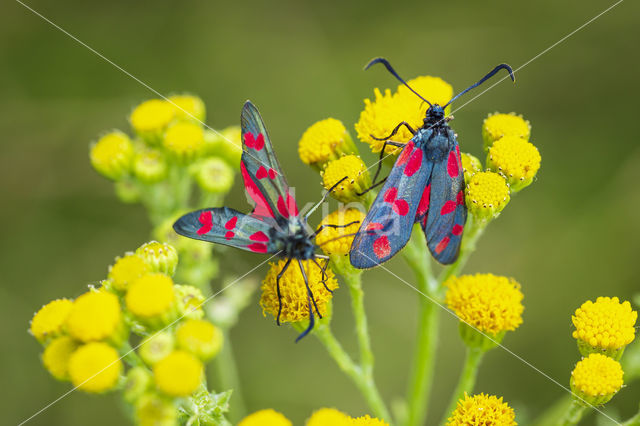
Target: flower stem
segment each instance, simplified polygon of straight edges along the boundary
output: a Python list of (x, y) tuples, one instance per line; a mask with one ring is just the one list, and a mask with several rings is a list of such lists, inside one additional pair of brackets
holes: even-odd
[(573, 400), (571, 405), (570, 405), (562, 418), (557, 425), (564, 426), (569, 426), (577, 424), (581, 419), (586, 411), (587, 411), (587, 407), (575, 400)]
[(224, 343), (220, 352), (214, 359), (218, 387), (222, 390), (233, 389), (232, 402), (229, 406), (229, 417), (232, 422), (237, 422), (246, 415), (246, 408), (242, 393), (239, 379), (231, 345), (231, 341), (228, 330), (223, 329)]
[(622, 423), (622, 426), (639, 426), (640, 424), (640, 412), (630, 418), (626, 421)]
[(447, 409), (444, 414), (441, 424), (445, 425), (449, 415), (455, 410), (458, 401), (463, 397), (465, 393), (472, 393), (475, 384), (480, 363), (486, 351), (481, 348), (468, 347), (464, 366), (457, 385)]
[(345, 281), (349, 287), (351, 298), (352, 311), (355, 319), (358, 342), (360, 353), (360, 363), (363, 373), (373, 380), (373, 372), (374, 358), (371, 346), (366, 315), (364, 307), (364, 294), (362, 287), (361, 272), (342, 275)]

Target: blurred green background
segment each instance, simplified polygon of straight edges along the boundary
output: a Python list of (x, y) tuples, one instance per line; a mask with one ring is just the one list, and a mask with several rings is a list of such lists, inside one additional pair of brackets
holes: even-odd
[[(318, 199), (321, 193), (318, 176), (297, 158), (297, 143), (303, 131), (314, 121), (331, 116), (342, 120), (351, 129), (373, 87), (396, 87), (396, 82), (381, 68), (363, 72), (362, 67), (372, 56), (387, 56), (406, 79), (428, 74), (441, 76), (460, 91), (500, 61), (519, 67), (613, 3), (604, 1), (470, 2), (298, 2), (215, 1), (91, 2), (61, 0), (56, 2), (28, 1), (29, 5), (163, 94), (186, 91), (200, 95), (207, 104), (209, 125), (219, 128), (238, 123), (242, 103), (249, 98), (260, 108), (289, 181), (298, 187), (300, 204)], [(640, 230), (636, 217), (640, 206), (637, 102), (639, 98), (637, 44), (640, 38), (638, 2), (627, 0), (518, 72), (516, 86), (505, 81), (456, 113), (452, 127), (458, 132), (462, 150), (481, 155), (480, 124), (489, 112), (520, 112), (533, 123), (532, 141), (542, 153), (542, 168), (534, 185), (514, 197), (499, 219), (492, 224), (465, 270), (514, 276), (523, 285), (525, 309), (523, 325), (503, 341), (508, 348), (565, 386), (579, 356), (571, 332), (571, 312), (586, 300), (602, 295), (630, 298), (638, 289)], [(70, 385), (54, 381), (39, 364), (40, 345), (26, 333), (32, 313), (51, 299), (81, 294), (87, 283), (102, 279), (114, 257), (148, 240), (150, 227), (142, 207), (120, 204), (109, 182), (90, 169), (87, 145), (106, 129), (129, 129), (126, 118), (134, 105), (154, 94), (14, 1), (5, 2), (0, 19), (0, 135), (1, 220), (0, 297), (2, 424), (17, 424), (65, 393)], [(273, 407), (299, 424), (316, 408), (331, 405), (357, 416), (368, 411), (361, 397), (312, 337), (294, 345), (295, 332), (263, 317), (255, 300), (232, 333), (247, 402), (252, 410)], [(404, 393), (415, 328), (416, 292), (386, 272), (376, 271), (365, 274), (366, 303), (377, 361), (376, 375), (384, 397), (390, 400)], [(539, 412), (566, 392), (503, 349), (487, 355), (476, 390), (504, 396), (523, 419)], [(104, 425), (123, 422), (116, 397), (95, 397), (75, 391), (29, 422), (35, 425)], [(458, 375), (464, 349), (457, 335), (457, 321), (445, 312), (430, 425), (440, 417)], [(355, 338), (345, 289), (337, 292), (334, 328), (350, 349)], [(636, 412), (640, 385), (635, 383), (621, 391), (612, 404), (626, 417)], [(228, 253), (231, 274), (249, 269), (260, 259)], [(227, 204), (246, 211), (242, 188), (237, 182)], [(400, 258), (389, 263), (393, 271), (411, 283), (413, 278)], [(368, 163), (375, 158), (360, 145)]]

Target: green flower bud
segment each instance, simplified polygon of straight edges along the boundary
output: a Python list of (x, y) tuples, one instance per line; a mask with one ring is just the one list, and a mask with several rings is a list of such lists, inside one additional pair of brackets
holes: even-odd
[(146, 264), (150, 266), (152, 272), (160, 272), (170, 276), (174, 275), (178, 262), (178, 255), (176, 249), (172, 246), (168, 244), (155, 241), (151, 241), (140, 246), (135, 253), (144, 260)]
[(139, 352), (140, 357), (149, 365), (153, 365), (165, 357), (172, 352), (175, 346), (175, 342), (174, 335), (167, 331), (162, 331), (153, 334), (146, 338), (140, 345)]
[(194, 171), (196, 183), (205, 191), (217, 194), (225, 194), (230, 190), (232, 185), (233, 185), (234, 175), (233, 169), (224, 161), (220, 158), (215, 157), (211, 157), (197, 163)]
[(150, 371), (143, 367), (138, 366), (130, 369), (127, 374), (123, 391), (123, 398), (129, 403), (133, 403), (151, 387), (152, 381), (152, 376)]
[(165, 179), (167, 175), (167, 164), (162, 152), (155, 150), (144, 150), (136, 154), (133, 165), (133, 170), (136, 177), (144, 183), (149, 184), (156, 183)]

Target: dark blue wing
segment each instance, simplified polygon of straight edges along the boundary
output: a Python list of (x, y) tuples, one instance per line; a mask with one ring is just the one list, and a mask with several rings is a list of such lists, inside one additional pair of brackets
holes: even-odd
[(426, 236), (428, 246), (434, 258), (442, 264), (449, 264), (454, 262), (458, 256), (467, 214), (464, 196), (464, 177), (458, 144), (452, 131), (448, 131), (448, 137), (453, 140), (452, 148), (443, 160), (434, 164), (427, 195), (430, 200), (427, 204), (428, 210), (420, 217), (416, 217), (416, 221), (420, 221)]
[(388, 260), (404, 247), (409, 239), (423, 192), (431, 172), (433, 164), (428, 160), (423, 150), (410, 141), (403, 149), (389, 175), (383, 187), (371, 207), (354, 239), (350, 252), (351, 264), (357, 268), (370, 268), (378, 265)]
[(270, 230), (275, 224), (272, 220), (246, 215), (230, 208), (224, 207), (204, 209), (188, 213), (177, 220), (172, 227), (179, 234), (191, 238), (226, 245), (253, 252), (262, 253), (276, 253), (280, 251), (270, 236)]
[(262, 217), (267, 217), (275, 219), (279, 217), (286, 219), (298, 215), (298, 209), (272, 147), (267, 131), (258, 110), (251, 102), (247, 101), (243, 108), (241, 116), (241, 127), (243, 146), (243, 153), (241, 159), (241, 170), (246, 190), (255, 204), (253, 214)]

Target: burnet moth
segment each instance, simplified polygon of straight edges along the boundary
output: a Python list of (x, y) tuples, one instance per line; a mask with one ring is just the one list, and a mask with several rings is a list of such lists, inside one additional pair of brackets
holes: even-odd
[[(350, 257), (351, 264), (357, 268), (371, 268), (387, 261), (406, 245), (410, 237), (414, 223), (420, 223), (426, 237), (428, 247), (433, 257), (442, 264), (452, 264), (458, 257), (467, 214), (464, 196), (464, 179), (457, 136), (447, 123), (451, 118), (445, 116), (445, 108), (465, 93), (483, 83), (502, 69), (507, 70), (511, 79), (515, 81), (512, 68), (505, 64), (498, 65), (481, 79), (455, 96), (443, 106), (432, 104), (415, 91), (399, 76), (385, 58), (375, 58), (366, 65), (365, 70), (377, 63), (383, 64), (390, 73), (428, 105), (423, 126), (415, 130), (406, 122), (401, 122), (387, 137), (374, 139), (385, 141), (379, 157), (381, 162), (387, 145), (403, 148), (386, 180), (373, 184), (371, 188), (384, 183), (360, 227), (351, 246)], [(390, 140), (397, 132), (404, 125), (414, 136), (405, 144)], [(379, 174), (381, 163), (379, 162), (374, 182)]]

